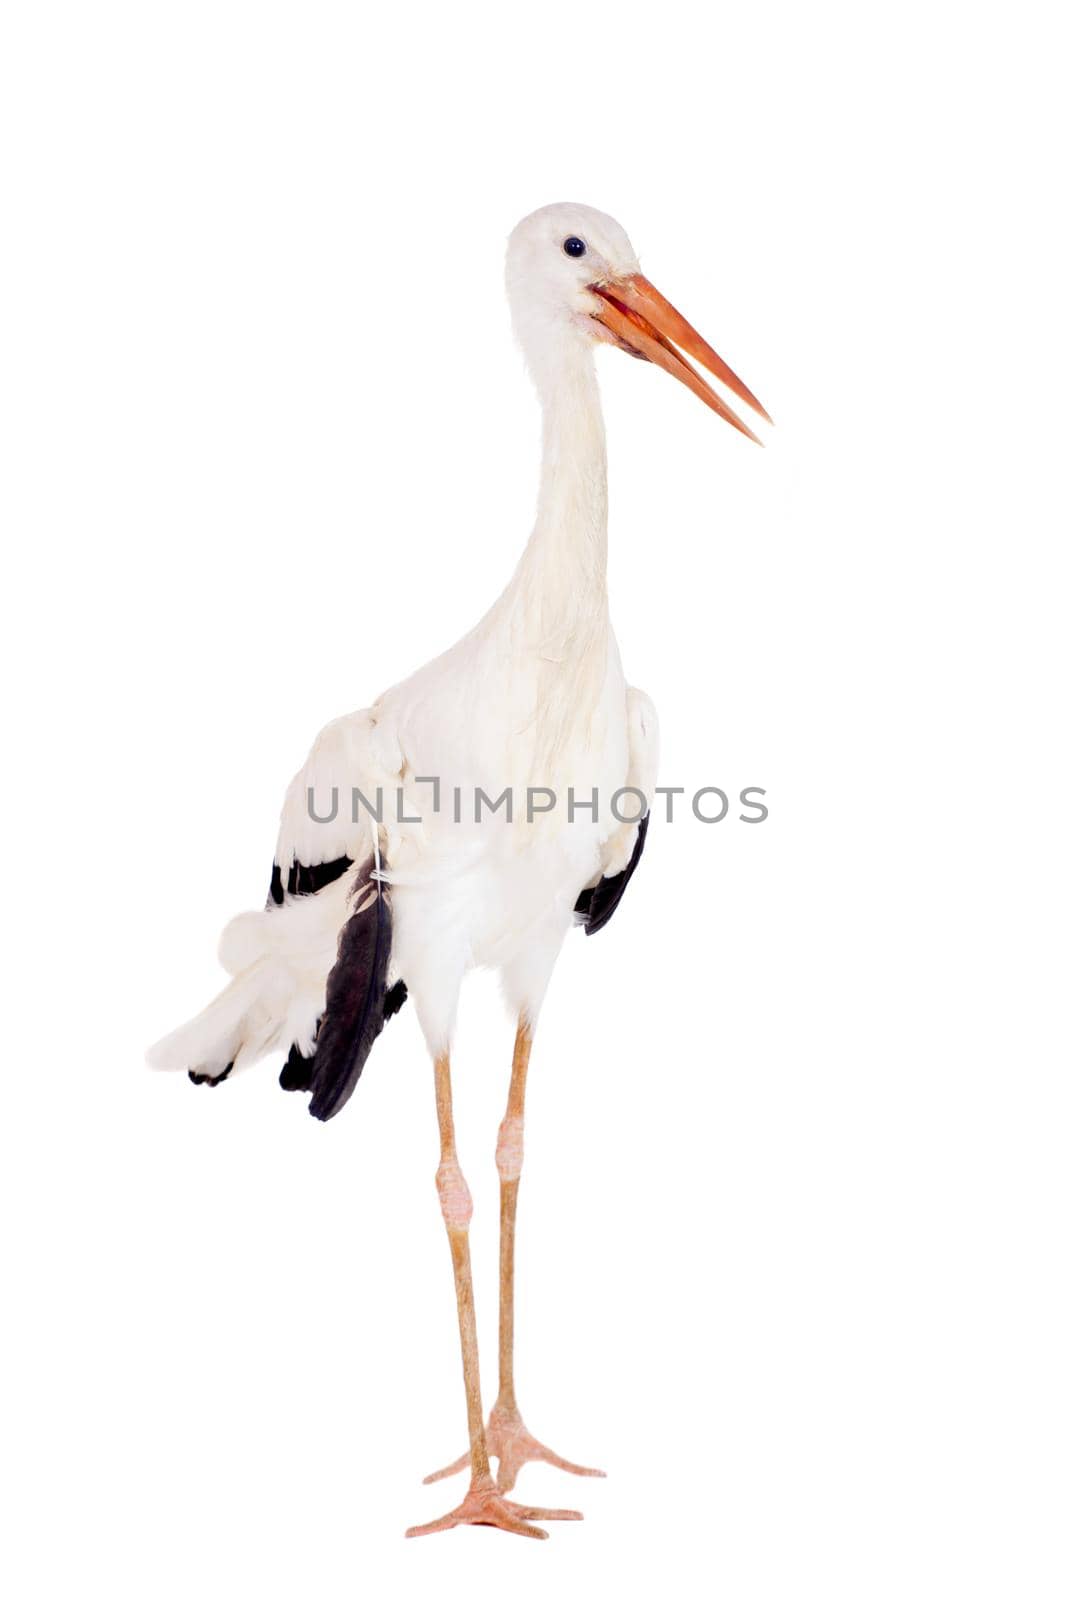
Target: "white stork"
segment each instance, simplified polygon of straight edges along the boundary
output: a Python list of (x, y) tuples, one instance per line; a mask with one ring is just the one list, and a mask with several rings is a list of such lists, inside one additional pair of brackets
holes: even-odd
[[(461, 641), (373, 703), (326, 726), (286, 793), (267, 909), (238, 916), (223, 932), (219, 956), (233, 980), (205, 1011), (152, 1048), (151, 1065), (186, 1070), (195, 1083), (217, 1084), (270, 1052), (287, 1052), (281, 1085), (310, 1091), (311, 1115), (326, 1121), (346, 1104), (380, 1028), (410, 993), (433, 1064), (441, 1150), (436, 1182), (453, 1261), (469, 1429), (469, 1453), (427, 1481), (470, 1466), (470, 1488), (454, 1512), (409, 1532), (417, 1535), (469, 1522), (545, 1538), (532, 1520), (577, 1519), (581, 1513), (522, 1506), (506, 1498), (523, 1463), (539, 1459), (577, 1474), (598, 1475), (547, 1450), (526, 1428), (516, 1403), (512, 1360), (514, 1228), (523, 1149), (524, 1091), (536, 1018), (563, 939), (576, 920), (593, 934), (611, 917), (640, 856), (657, 768), (657, 720), (648, 697), (627, 685), (609, 618), (606, 579), (607, 508), (605, 438), (594, 365), (595, 346), (604, 342), (661, 366), (739, 430), (756, 438), (686, 358), (692, 357), (765, 418), (755, 397), (646, 278), (620, 224), (590, 207), (566, 203), (544, 207), (520, 222), (509, 239), (506, 276), (514, 325), (543, 407), (542, 469), (536, 522), (510, 584), (482, 620)], [(496, 1151), (501, 1190), (499, 1394), (486, 1426), (483, 1422), (468, 1234), (473, 1204), (457, 1156), (451, 1101), (450, 1048), (461, 980), (476, 965), (498, 969), (517, 1024), (510, 1087)], [(639, 824), (618, 821), (609, 799), (628, 787), (646, 798)]]

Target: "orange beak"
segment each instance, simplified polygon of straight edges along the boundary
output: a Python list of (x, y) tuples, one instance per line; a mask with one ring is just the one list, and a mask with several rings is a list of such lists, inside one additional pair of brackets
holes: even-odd
[(593, 316), (605, 329), (610, 341), (636, 356), (648, 360), (672, 374), (720, 416), (759, 445), (760, 440), (687, 359), (690, 355), (768, 422), (773, 420), (748, 388), (666, 298), (641, 274), (610, 282), (590, 286), (601, 302)]

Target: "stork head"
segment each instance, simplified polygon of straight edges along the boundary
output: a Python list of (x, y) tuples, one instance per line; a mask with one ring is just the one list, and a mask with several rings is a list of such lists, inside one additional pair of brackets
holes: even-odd
[(677, 378), (712, 409), (755, 442), (761, 442), (692, 363), (697, 362), (769, 423), (770, 417), (752, 393), (666, 298), (641, 273), (636, 254), (624, 230), (611, 216), (587, 206), (564, 202), (542, 207), (518, 223), (509, 240), (506, 273), (514, 326), (535, 378), (540, 384), (577, 347), (605, 343), (659, 366)]

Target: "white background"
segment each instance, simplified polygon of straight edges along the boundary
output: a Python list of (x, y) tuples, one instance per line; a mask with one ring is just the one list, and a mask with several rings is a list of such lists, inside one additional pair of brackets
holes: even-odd
[[(283, 6), (217, 3), (11, 6), (0, 50), (7, 681), (6, 930), (12, 942), (5, 1103), (8, 1594), (22, 1597), (290, 1597), (700, 1593), (740, 1600), (1064, 1595), (1062, 592), (1063, 287), (1060, 57), (1048, 7), (777, 5)], [(538, 436), (536, 405), (511, 342), (501, 278), (504, 239), (521, 214), (560, 197), (607, 208), (629, 229), (647, 272), (751, 383), (778, 422), (759, 452), (651, 367), (601, 355), (611, 458), (613, 612), (629, 675), (660, 707), (664, 782), (767, 787), (766, 825), (653, 822), (645, 863), (609, 931), (568, 941), (532, 1063), (519, 1239), (518, 1395), (534, 1432), (611, 1475), (594, 1483), (529, 1468), (521, 1497), (586, 1510), (542, 1545), (479, 1529), (407, 1544), (402, 1529), (449, 1507), (461, 1485), (418, 1482), (463, 1446), (464, 1417), (450, 1270), (432, 1179), (437, 1158), (430, 1075), (410, 1007), (386, 1032), (345, 1115), (320, 1127), (266, 1066), (214, 1094), (143, 1070), (143, 1047), (214, 993), (216, 933), (234, 911), (263, 902), (282, 789), (321, 723), (362, 704), (465, 631), (506, 582), (532, 519)], [(495, 1389), (496, 1130), (511, 1046), (492, 979), (466, 990), (455, 1059), (461, 1151), (476, 1197), (473, 1239), (487, 1405)]]

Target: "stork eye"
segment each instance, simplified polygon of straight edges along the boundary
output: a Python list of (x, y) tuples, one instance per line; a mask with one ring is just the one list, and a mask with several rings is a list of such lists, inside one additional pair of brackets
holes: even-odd
[(582, 257), (586, 250), (586, 242), (577, 236), (570, 236), (564, 241), (563, 246), (565, 253), (574, 258)]

